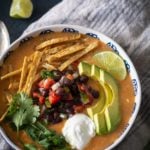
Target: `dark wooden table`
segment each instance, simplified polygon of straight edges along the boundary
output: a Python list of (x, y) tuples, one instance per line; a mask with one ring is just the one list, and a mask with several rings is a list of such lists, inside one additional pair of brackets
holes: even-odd
[(32, 16), (28, 19), (14, 19), (9, 16), (9, 13), (12, 0), (0, 0), (0, 20), (2, 20), (6, 25), (8, 29), (10, 36), (11, 42), (12, 42), (18, 38), (27, 27), (29, 25), (33, 22), (38, 19), (46, 12), (59, 2), (62, 0), (32, 0), (34, 8)]

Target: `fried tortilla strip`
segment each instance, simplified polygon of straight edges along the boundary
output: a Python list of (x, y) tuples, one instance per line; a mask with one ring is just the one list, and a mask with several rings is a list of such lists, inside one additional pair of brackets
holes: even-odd
[(21, 68), (17, 70), (16, 70), (5, 75), (1, 77), (1, 80), (3, 80), (16, 75), (20, 74), (22, 70), (22, 68)]
[(51, 45), (64, 42), (72, 41), (80, 38), (82, 36), (79, 34), (73, 34), (72, 36), (66, 37), (60, 37), (53, 39), (48, 40), (43, 42), (37, 46), (36, 45), (36, 50), (39, 50)]
[(0, 122), (2, 122), (6, 116), (8, 112), (8, 107), (7, 109), (4, 113), (0, 118)]
[(28, 70), (28, 59), (26, 55), (24, 58), (23, 65), (21, 73), (20, 81), (19, 86), (19, 90), (18, 91), (20, 92), (22, 90), (24, 81), (25, 81), (27, 76)]
[(27, 79), (27, 81), (23, 90), (25, 93), (29, 95), (34, 81), (35, 76), (39, 66), (42, 56), (43, 53), (38, 51), (36, 51), (34, 56), (33, 61), (31, 65)]
[(14, 90), (19, 88), (19, 82), (13, 81), (14, 82), (10, 83), (8, 89), (10, 90)]
[(43, 54), (49, 55), (54, 54), (58, 52), (64, 48), (65, 48), (72, 45), (72, 43), (68, 43), (61, 45), (51, 48), (45, 48), (43, 52), (45, 53)]
[(12, 95), (10, 93), (6, 93), (6, 98), (9, 104), (12, 102)]
[(86, 54), (93, 50), (98, 46), (98, 42), (94, 42), (90, 44), (87, 48), (80, 52), (76, 54), (61, 65), (59, 68), (60, 71), (63, 71), (64, 69), (75, 61), (77, 60)]
[(56, 69), (53, 65), (46, 63), (42, 65), (42, 67), (50, 71), (52, 70), (56, 70)]
[(63, 49), (55, 54), (50, 56), (46, 59), (48, 63), (49, 61), (49, 63), (52, 62), (54, 60), (58, 60), (56, 59), (61, 58), (74, 53), (79, 51), (85, 48), (87, 46), (84, 44), (78, 44), (71, 46), (64, 49)]

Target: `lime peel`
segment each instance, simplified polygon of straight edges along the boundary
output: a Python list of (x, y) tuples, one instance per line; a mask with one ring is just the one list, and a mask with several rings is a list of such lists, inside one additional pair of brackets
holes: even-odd
[(93, 57), (95, 60), (98, 66), (102, 68), (109, 73), (118, 80), (124, 80), (126, 77), (127, 73), (124, 61), (120, 56), (111, 51), (103, 51), (105, 52), (101, 52), (94, 55)]
[(28, 18), (32, 15), (33, 9), (33, 5), (31, 1), (32, 0), (13, 0), (11, 5), (10, 12), (10, 16), (14, 18)]

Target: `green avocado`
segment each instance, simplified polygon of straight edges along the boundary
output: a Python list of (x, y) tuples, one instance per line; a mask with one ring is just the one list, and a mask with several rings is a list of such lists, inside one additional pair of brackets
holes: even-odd
[[(91, 65), (85, 62), (81, 62), (78, 67), (79, 71), (80, 76), (81, 75), (85, 74), (90, 77), (94, 80), (98, 80), (100, 75), (100, 72), (98, 67), (94, 65)], [(99, 112), (104, 108), (105, 102), (105, 94), (103, 89), (101, 85), (99, 86), (100, 90), (100, 95), (97, 101), (99, 102), (97, 103), (93, 106), (89, 108), (87, 108), (87, 112), (91, 119), (94, 119), (94, 114), (98, 113)]]
[(106, 72), (105, 71), (104, 79), (104, 83), (111, 89), (112, 93), (112, 97), (110, 103), (109, 103), (107, 108), (108, 110), (108, 114), (111, 124), (111, 129), (109, 130), (110, 132), (114, 130), (115, 130), (121, 119), (121, 115), (119, 107), (119, 95), (118, 86), (114, 78)]
[(94, 80), (95, 80), (99, 81), (101, 89), (100, 92), (100, 96), (97, 103), (95, 105), (88, 108), (87, 107), (87, 112), (90, 118), (94, 121), (96, 128), (96, 133), (100, 135), (106, 134), (113, 131), (117, 126), (120, 121), (121, 116), (120, 115), (119, 104), (118, 91), (118, 87), (116, 82), (114, 78), (106, 72), (95, 65), (92, 65), (85, 62), (80, 62), (79, 67), (78, 65), (79, 73), (80, 75), (84, 74), (90, 77)]

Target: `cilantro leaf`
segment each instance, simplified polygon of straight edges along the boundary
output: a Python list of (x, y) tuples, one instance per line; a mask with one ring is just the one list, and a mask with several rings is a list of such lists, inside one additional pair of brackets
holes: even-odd
[(37, 117), (40, 115), (39, 110), (40, 112), (39, 106), (34, 106), (31, 98), (30, 98), (24, 93), (17, 93), (17, 94), (13, 96), (13, 100), (8, 109), (8, 112), (7, 117), (11, 118), (13, 123), (14, 123), (17, 129), (18, 132), (19, 128), (23, 126), (24, 125), (28, 125), (36, 122)]
[(65, 138), (61, 135), (57, 134), (55, 131), (47, 129), (44, 125), (39, 122), (35, 122), (37, 123), (31, 125), (26, 128), (26, 131), (31, 138), (35, 141), (39, 143), (42, 147), (48, 150), (48, 149), (55, 150), (69, 150), (71, 149), (67, 143), (66, 144)]
[(24, 146), (24, 150), (37, 150), (37, 149), (34, 145), (30, 144), (25, 144)]
[(41, 73), (41, 77), (44, 79), (49, 78), (47, 77), (53, 78), (54, 76), (54, 75), (53, 71), (51, 71), (43, 70)]

